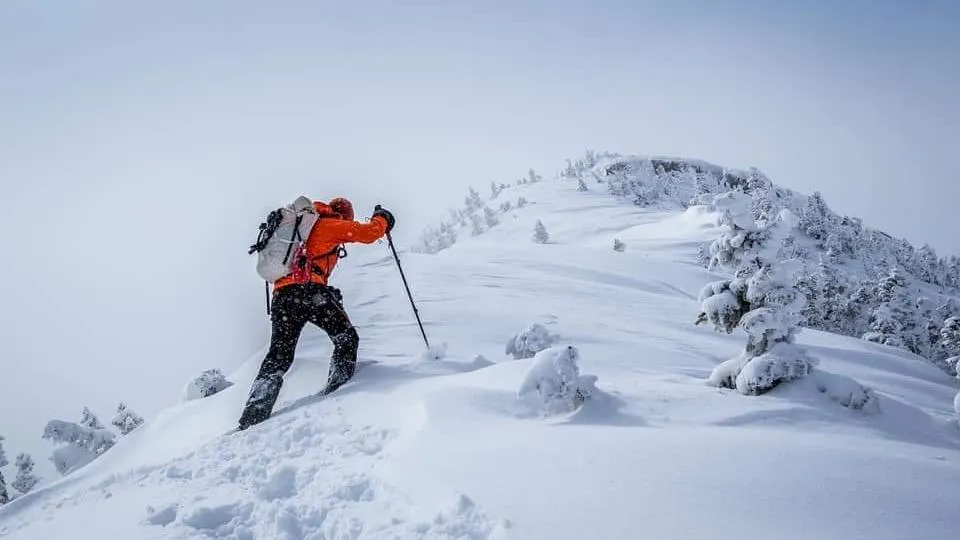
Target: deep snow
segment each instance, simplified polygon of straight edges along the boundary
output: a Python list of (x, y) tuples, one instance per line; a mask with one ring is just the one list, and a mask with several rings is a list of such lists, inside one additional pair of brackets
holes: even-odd
[[(476, 238), (464, 233), (456, 245), (435, 255), (400, 254), (428, 332), (442, 359), (423, 355), (423, 344), (391, 255), (383, 245), (353, 249), (334, 277), (361, 335), (361, 360), (369, 361), (350, 384), (324, 399), (310, 398), (326, 378), (329, 343), (316, 329), (306, 329), (273, 419), (246, 432), (231, 433), (263, 350), (227, 377), (236, 384), (211, 397), (177, 404), (157, 415), (86, 468), (0, 509), (0, 537), (21, 540), (71, 538), (171, 539), (176, 538), (299, 539), (342, 538), (515, 538), (519, 539), (738, 538), (759, 533), (770, 539), (953, 539), (960, 522), (956, 507), (960, 473), (960, 434), (952, 408), (959, 383), (918, 357), (883, 346), (814, 331), (802, 331), (797, 342), (818, 359), (820, 373), (756, 398), (706, 385), (712, 367), (742, 352), (743, 334), (723, 335), (695, 325), (698, 290), (719, 277), (696, 266), (696, 246), (716, 236), (715, 216), (699, 210), (660, 212), (623, 204), (600, 192), (577, 193), (576, 182), (548, 181), (504, 190), (499, 200), (524, 196), (531, 204), (499, 216), (500, 224)], [(577, 413), (546, 417), (517, 395), (535, 359), (513, 359), (503, 345), (531, 323), (540, 323), (578, 350), (580, 374), (597, 377), (596, 390)], [(847, 386), (842, 374), (872, 389), (876, 406), (857, 411), (841, 406)], [(531, 238), (537, 219), (545, 224), (551, 243), (537, 245)], [(613, 251), (614, 237), (626, 243), (624, 252)]]

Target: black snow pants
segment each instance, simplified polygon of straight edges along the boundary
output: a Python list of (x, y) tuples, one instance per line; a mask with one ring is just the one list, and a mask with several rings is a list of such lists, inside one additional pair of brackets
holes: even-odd
[(313, 323), (327, 333), (334, 345), (327, 384), (325, 392), (332, 392), (348, 381), (353, 375), (356, 367), (359, 336), (345, 312), (338, 289), (319, 284), (309, 283), (288, 285), (275, 292), (273, 301), (271, 342), (269, 350), (252, 385), (247, 402), (239, 422), (240, 430), (260, 422), (270, 416), (280, 392), (284, 375), (292, 365), (299, 336), (307, 322)]

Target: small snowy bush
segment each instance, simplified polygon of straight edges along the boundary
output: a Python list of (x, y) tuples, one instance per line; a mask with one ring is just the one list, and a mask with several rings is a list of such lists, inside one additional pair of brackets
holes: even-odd
[(954, 406), (955, 412), (957, 416), (958, 422), (960, 422), (960, 393), (958, 393), (954, 400)]
[(54, 450), (51, 460), (59, 473), (66, 475), (82, 467), (107, 451), (115, 444), (116, 437), (114, 433), (103, 428), (92, 414), (87, 415), (88, 410), (84, 408), (84, 417), (81, 423), (76, 423), (59, 420), (52, 420), (47, 423), (42, 438), (64, 445)]
[(17, 456), (16, 461), (17, 475), (11, 486), (19, 492), (24, 495), (32, 491), (39, 481), (38, 477), (34, 473), (34, 461), (29, 455), (21, 453)]
[[(0, 506), (8, 503), (10, 499), (5, 480), (1, 471), (0, 473)], [(3, 447), (3, 443), (4, 437), (0, 436), (0, 468), (5, 467), (8, 463)]]
[(421, 355), (421, 360), (428, 362), (439, 361), (446, 357), (448, 346), (446, 342), (435, 345), (433, 345), (426, 349)]
[(121, 435), (126, 435), (133, 431), (144, 423), (144, 419), (135, 412), (127, 407), (122, 401), (118, 406), (117, 412), (111, 423), (114, 426), (120, 431)]
[(615, 238), (613, 243), (613, 247), (614, 251), (620, 252), (624, 252), (626, 248), (626, 244), (619, 239)]
[(578, 364), (579, 352), (574, 346), (549, 348), (540, 352), (534, 357), (534, 363), (521, 385), (517, 394), (519, 399), (529, 402), (546, 414), (557, 414), (576, 410), (595, 390), (595, 376), (581, 376)]
[(524, 329), (508, 341), (505, 348), (506, 354), (511, 355), (516, 359), (532, 358), (538, 353), (552, 346), (560, 337), (549, 333), (547, 328), (537, 322)]
[(817, 370), (814, 374), (814, 380), (816, 381), (817, 389), (841, 405), (852, 409), (873, 412), (878, 411), (878, 403), (871, 389), (863, 386), (852, 378), (842, 375)]
[(184, 391), (183, 401), (187, 401), (209, 397), (233, 385), (233, 383), (227, 380), (219, 369), (210, 369), (201, 373), (201, 375), (189, 382)]
[(544, 244), (548, 243), (550, 238), (548, 233), (543, 223), (539, 219), (536, 223), (534, 232), (533, 239), (536, 243)]

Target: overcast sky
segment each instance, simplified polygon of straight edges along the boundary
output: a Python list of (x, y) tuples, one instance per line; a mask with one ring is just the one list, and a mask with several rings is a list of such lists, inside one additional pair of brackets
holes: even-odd
[(186, 380), (209, 366), (231, 369), (259, 349), (268, 337), (261, 284), (245, 251), (264, 212), (302, 193), (321, 200), (344, 195), (354, 200), (363, 218), (377, 201), (397, 211), (397, 239), (408, 242), (460, 200), (467, 185), (485, 189), (491, 181), (511, 181), (533, 166), (549, 175), (585, 149), (694, 157), (733, 167), (758, 166), (780, 185), (805, 192), (820, 190), (834, 210), (863, 217), (868, 224), (946, 252), (960, 253), (954, 209), (960, 190), (953, 156), (960, 148), (959, 2), (879, 0), (811, 1), (455, 2), (429, 3), (195, 1), (42, 2), (5, 0), (0, 3), (0, 215), (6, 243), (0, 279), (0, 435), (6, 435), (8, 454), (29, 449), (44, 464), (50, 448), (38, 439), (46, 419), (76, 419), (85, 404), (108, 420), (119, 399), (148, 416), (175, 399)]

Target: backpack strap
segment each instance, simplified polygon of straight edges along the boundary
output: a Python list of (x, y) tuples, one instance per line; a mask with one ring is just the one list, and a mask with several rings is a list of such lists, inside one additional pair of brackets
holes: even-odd
[(323, 277), (328, 277), (324, 271), (314, 261), (325, 259), (331, 256), (336, 255), (338, 259), (346, 258), (348, 256), (348, 252), (343, 244), (339, 244), (329, 251), (323, 254), (317, 256), (311, 257), (311, 271)]
[(291, 235), (290, 243), (288, 244), (286, 254), (283, 260), (283, 264), (287, 264), (289, 260), (293, 248), (293, 244), (303, 240), (301, 237), (299, 230), (303, 217), (302, 215), (298, 215), (296, 219), (292, 234)]

